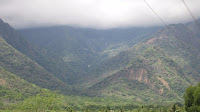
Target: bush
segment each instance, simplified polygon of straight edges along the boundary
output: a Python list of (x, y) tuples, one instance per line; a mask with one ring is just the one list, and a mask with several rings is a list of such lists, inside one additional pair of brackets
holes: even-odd
[(184, 93), (185, 106), (185, 110), (188, 112), (200, 112), (200, 83), (196, 86), (192, 86), (187, 88), (185, 94)]
[(51, 92), (46, 91), (43, 93), (38, 94), (34, 97), (31, 97), (25, 100), (20, 104), (19, 103), (18, 110), (20, 110), (28, 112), (38, 112), (55, 111), (61, 111), (63, 106), (62, 101), (62, 96)]

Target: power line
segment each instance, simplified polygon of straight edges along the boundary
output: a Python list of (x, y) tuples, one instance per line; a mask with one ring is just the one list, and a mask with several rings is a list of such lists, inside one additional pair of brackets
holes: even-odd
[[(170, 31), (171, 29), (170, 28), (164, 21), (156, 12), (148, 3), (146, 0), (143, 1), (147, 4), (147, 5), (154, 13), (160, 20)], [(174, 35), (177, 39), (179, 37), (174, 33)]]
[(156, 12), (148, 3), (146, 0), (143, 1), (147, 4), (147, 5), (152, 11), (159, 19), (168, 29), (169, 27), (163, 20)]
[(183, 3), (186, 8), (194, 21), (197, 25), (200, 29), (199, 25), (200, 27), (200, 24), (195, 17), (188, 6), (184, 0), (182, 0)]

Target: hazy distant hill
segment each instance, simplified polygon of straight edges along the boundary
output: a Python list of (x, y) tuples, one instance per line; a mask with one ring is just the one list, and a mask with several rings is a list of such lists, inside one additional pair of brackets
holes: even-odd
[(131, 47), (142, 40), (147, 37), (149, 37), (145, 35), (150, 35), (156, 32), (158, 28), (157, 27), (153, 28), (131, 28), (117, 29), (101, 30), (82, 28), (77, 28), (65, 26), (59, 26), (55, 27), (47, 27), (41, 28), (23, 29), (18, 31), (24, 36), (25, 40), (26, 39), (33, 43), (50, 51), (60, 56), (67, 65), (76, 72), (75, 78), (70, 76), (71, 81), (78, 80), (74, 83), (80, 83), (80, 79), (86, 80), (85, 78), (97, 73), (94, 69), (101, 63), (114, 56), (118, 54), (122, 51), (124, 51)]
[(14, 47), (16, 49), (23, 54), (24, 54), (30, 58), (35, 61), (40, 65), (46, 70), (64, 82), (67, 83), (68, 79), (67, 80), (68, 76), (73, 77), (74, 77), (75, 73), (72, 69), (70, 69), (68, 65), (64, 62), (60, 56), (45, 49), (32, 44), (21, 36), (16, 30), (9, 25), (10, 24), (4, 23), (0, 18), (0, 36), (5, 39), (7, 43)]

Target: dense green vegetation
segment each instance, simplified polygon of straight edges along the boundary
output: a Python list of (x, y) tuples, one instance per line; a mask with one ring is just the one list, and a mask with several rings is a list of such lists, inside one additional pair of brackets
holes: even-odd
[(49, 73), (39, 65), (26, 56), (21, 53), (11, 46), (1, 37), (0, 38), (0, 66), (4, 67), (6, 70), (11, 72), (17, 75), (31, 83), (38, 85), (42, 87), (53, 89), (57, 89), (63, 87), (61, 88), (66, 89), (66, 85), (62, 82), (56, 78), (56, 77)]
[[(115, 97), (102, 97), (96, 98), (76, 96), (66, 96), (50, 91), (51, 90), (42, 89), (21, 79), (15, 75), (7, 71), (1, 67), (0, 70), (0, 83), (1, 81), (0, 88), (1, 86), (0, 93), (0, 99), (1, 111), (6, 112), (30, 112), (28, 111), (37, 112), (53, 111), (60, 112), (73, 112), (77, 111), (84, 112), (82, 111), (88, 112), (92, 112), (96, 111), (103, 112), (112, 112), (110, 111), (121, 112), (125, 111), (128, 112), (176, 112), (172, 110), (179, 110), (179, 112), (184, 112), (184, 107), (180, 104), (177, 103), (175, 106), (166, 104), (167, 105), (154, 105), (156, 104), (148, 105), (146, 104), (142, 105), (135, 101), (125, 100)], [(188, 89), (186, 93), (187, 94), (190, 89)], [(196, 92), (196, 86), (195, 89), (193, 88)]]
[[(23, 39), (12, 27), (0, 20), (0, 110), (6, 112), (65, 112), (67, 111), (72, 112), (95, 112), (159, 112), (182, 112), (186, 111), (191, 112), (200, 111), (200, 85), (195, 86), (191, 86), (200, 81), (200, 40), (198, 31), (194, 24), (182, 25), (184, 24), (174, 25), (170, 25), (169, 29), (165, 28), (161, 30), (156, 34), (152, 36), (148, 35), (156, 31), (154, 28), (124, 29), (103, 30), (83, 29), (67, 27), (38, 28), (34, 29), (22, 30), (24, 37)], [(185, 106), (182, 105), (185, 99)], [(39, 45), (37, 48), (34, 44)], [(56, 92), (52, 90), (60, 90)], [(188, 86), (190, 87), (185, 91)]]
[(200, 83), (196, 86), (192, 86), (186, 89), (186, 91), (184, 95), (185, 105), (185, 110), (188, 112), (200, 112)]
[(146, 35), (150, 35), (157, 31), (158, 28), (129, 28), (119, 29), (101, 30), (82, 28), (77, 28), (65, 26), (56, 26), (54, 27), (35, 28), (29, 29), (23, 29), (18, 31), (24, 36), (24, 38), (35, 44), (52, 52), (59, 55), (64, 61), (75, 73), (73, 74), (68, 71), (66, 76), (71, 77), (66, 81), (72, 84), (80, 84), (86, 81), (95, 74), (101, 74), (101, 70), (97, 71), (95, 67), (107, 59), (112, 57), (116, 55), (122, 51), (126, 50), (134, 45), (138, 42), (147, 37)]
[(58, 78), (58, 79), (64, 81), (62, 82), (67, 82), (68, 78), (68, 76), (74, 78), (77, 73), (71, 69), (70, 69), (69, 65), (65, 63), (60, 55), (59, 55), (55, 53), (51, 52), (51, 50), (47, 50), (31, 43), (25, 39), (13, 28), (9, 25), (10, 24), (4, 23), (0, 18), (0, 36), (11, 46), (17, 50), (21, 53), (25, 55), (38, 64), (51, 74)]
[[(40, 92), (40, 88), (23, 80), (17, 76), (5, 70), (4, 68), (0, 67), (0, 97), (1, 105), (5, 105), (8, 104), (16, 102), (23, 100)], [(0, 107), (4, 108), (2, 106)]]
[[(199, 96), (200, 96), (199, 92), (200, 86), (192, 86), (187, 89), (184, 96), (185, 102), (185, 106), (179, 103), (171, 104), (166, 104), (162, 105), (158, 104), (154, 104), (150, 105), (146, 104), (138, 104), (134, 101), (123, 100), (118, 98), (111, 97), (103, 98), (99, 97), (99, 98), (84, 97), (78, 96), (67, 96), (56, 93), (46, 89), (42, 89), (25, 81), (10, 73), (1, 68), (0, 71), (1, 86), (0, 97), (0, 110), (3, 112), (44, 112), (48, 111), (53, 112), (105, 112), (185, 112), (185, 108), (189, 112), (199, 112)], [(7, 81), (3, 85), (2, 80)]]
[[(90, 88), (91, 92), (90, 94), (95, 93), (98, 97), (98, 95), (103, 96), (110, 96), (114, 95), (114, 96), (123, 98), (137, 100), (135, 101), (146, 103), (151, 102), (162, 102), (162, 103), (171, 101), (172, 102), (182, 102), (182, 97), (184, 90), (189, 84), (186, 80), (182, 79), (181, 75), (183, 75), (182, 71), (181, 70), (177, 72), (177, 71), (178, 70), (174, 68), (179, 68), (179, 66), (171, 59), (165, 56), (165, 52), (164, 54), (163, 51), (158, 48), (154, 46), (148, 46), (139, 56), (124, 69), (123, 69), (107, 78), (99, 83), (95, 85)], [(182, 87), (178, 87), (181, 83)], [(165, 72), (165, 74), (162, 73)], [(134, 96), (131, 95), (134, 94)]]
[[(185, 90), (188, 86), (193, 85), (200, 81), (199, 77), (200, 73), (199, 69), (200, 65), (199, 61), (200, 59), (200, 47), (197, 46), (200, 44), (199, 34), (194, 33), (189, 29), (193, 26), (180, 24), (181, 25), (170, 25), (170, 29), (163, 29), (154, 36), (136, 45), (132, 48), (127, 51), (123, 52), (116, 56), (106, 62), (105, 67), (100, 67), (100, 69), (110, 71), (108, 70), (115, 71), (108, 74), (98, 76), (97, 84), (96, 82), (94, 85), (93, 81), (86, 82), (89, 87), (89, 94), (93, 94), (93, 96), (113, 96), (120, 97), (126, 99), (130, 99), (135, 100), (141, 103), (156, 102), (168, 103), (171, 102), (183, 102), (182, 96)], [(195, 44), (191, 40), (195, 40)], [(191, 39), (190, 42), (187, 38)]]

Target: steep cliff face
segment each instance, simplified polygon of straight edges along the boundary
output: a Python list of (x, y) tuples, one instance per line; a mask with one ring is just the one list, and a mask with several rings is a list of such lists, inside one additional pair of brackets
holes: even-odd
[(140, 82), (144, 82), (146, 84), (150, 84), (150, 82), (147, 75), (148, 75), (146, 70), (142, 68), (136, 71), (132, 69), (131, 68), (129, 78), (132, 79), (138, 80)]
[(130, 81), (139, 81), (137, 82), (143, 83), (145, 84), (153, 89), (154, 87), (152, 84), (152, 83), (149, 78), (148, 75), (148, 73), (146, 69), (144, 68), (131, 68), (133, 67), (129, 68), (118, 73), (117, 72), (118, 76), (119, 77), (126, 78)]
[[(157, 82), (158, 80), (162, 83), (158, 85), (161, 86), (163, 85), (163, 87), (159, 88), (156, 87), (156, 81), (150, 79), (150, 76), (147, 76), (151, 73), (147, 73), (149, 72), (144, 68), (130, 68), (124, 71), (126, 73), (121, 72), (123, 73), (119, 73), (119, 76), (120, 74), (122, 78), (127, 77), (129, 81), (137, 81), (141, 83), (143, 83), (147, 86), (153, 90), (157, 91), (157, 93), (162, 94), (167, 91), (171, 91), (170, 90), (170, 87), (167, 81), (165, 81), (162, 77), (158, 76), (157, 77)], [(164, 91), (164, 86), (167, 89), (165, 89), (166, 91)]]

